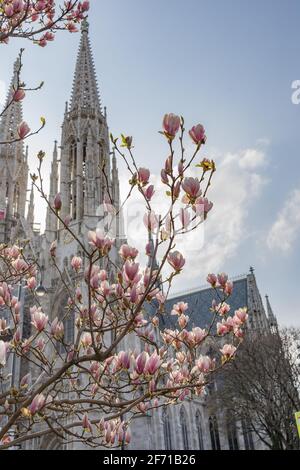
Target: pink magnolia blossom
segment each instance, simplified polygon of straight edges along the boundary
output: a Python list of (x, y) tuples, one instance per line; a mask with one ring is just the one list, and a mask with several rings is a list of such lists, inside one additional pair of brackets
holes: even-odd
[(237, 317), (242, 324), (246, 322), (248, 318), (248, 314), (247, 312), (248, 310), (246, 306), (235, 311), (235, 317)]
[(168, 184), (169, 181), (168, 176), (164, 168), (163, 170), (162, 168), (161, 173), (161, 179), (162, 183), (167, 184)]
[(237, 348), (234, 345), (230, 344), (225, 344), (222, 349), (220, 349), (221, 352), (226, 359), (228, 359), (232, 357), (235, 353)]
[(224, 321), (221, 322), (223, 323), (217, 323), (217, 334), (220, 336), (222, 336), (228, 333), (229, 332), (228, 327)]
[(138, 173), (138, 180), (141, 185), (144, 186), (148, 184), (150, 176), (150, 172), (149, 169), (145, 168), (139, 168)]
[(160, 305), (164, 305), (166, 301), (166, 297), (160, 290), (155, 296)]
[(59, 192), (55, 197), (53, 203), (54, 207), (56, 211), (60, 211), (60, 210), (62, 206), (62, 200), (61, 195)]
[(38, 308), (32, 310), (34, 311), (31, 314), (31, 324), (40, 332), (44, 330), (48, 322), (48, 316), (44, 314), (41, 310), (41, 308), (37, 309)]
[(69, 32), (74, 33), (78, 31), (78, 29), (75, 24), (75, 23), (71, 21), (67, 24), (67, 28)]
[(36, 346), (39, 351), (43, 352), (44, 349), (46, 345), (44, 338), (40, 337), (39, 337), (37, 341)]
[(180, 127), (180, 117), (172, 113), (168, 114), (165, 114), (163, 121), (163, 129), (165, 134), (170, 140), (174, 139)]
[(121, 351), (120, 351), (117, 357), (117, 363), (119, 367), (125, 369), (130, 369), (131, 355), (129, 352)]
[(168, 263), (173, 267), (176, 272), (180, 272), (185, 263), (185, 260), (182, 255), (179, 251), (173, 251), (175, 252), (170, 252), (167, 258)]
[(30, 290), (34, 290), (36, 288), (37, 284), (36, 278), (34, 277), (32, 277), (27, 280), (27, 285)]
[(28, 269), (28, 265), (24, 259), (20, 258), (18, 258), (12, 262), (12, 265), (16, 271), (20, 272), (25, 271)]
[(56, 317), (51, 324), (51, 334), (56, 340), (60, 340), (63, 338), (64, 334), (64, 326), (62, 322), (57, 319), (59, 318)]
[(23, 377), (20, 382), (20, 387), (24, 389), (24, 388), (28, 388), (29, 385), (31, 381), (31, 374), (29, 373), (24, 376)]
[(184, 313), (188, 308), (188, 303), (182, 302), (178, 302), (178, 303), (173, 305), (173, 308), (171, 312), (171, 315), (180, 315)]
[(154, 211), (150, 211), (144, 215), (143, 220), (145, 226), (148, 230), (149, 231), (153, 233), (157, 228), (159, 224), (158, 218)]
[(205, 130), (203, 126), (200, 124), (197, 125), (192, 127), (192, 128), (189, 132), (189, 134), (192, 139), (196, 145), (204, 144), (206, 140)]
[(25, 5), (23, 0), (13, 0), (12, 3), (13, 8), (15, 13), (19, 13), (23, 11), (25, 9)]
[(4, 8), (4, 12), (5, 16), (9, 17), (8, 18), (12, 17), (15, 13), (15, 12), (12, 5), (6, 5)]
[(92, 345), (92, 337), (90, 333), (86, 332), (82, 334), (81, 341), (82, 346), (86, 349)]
[(189, 177), (185, 177), (182, 183), (182, 188), (185, 192), (188, 197), (189, 201), (194, 202), (201, 195), (200, 182), (197, 178)]
[(186, 229), (190, 223), (191, 219), (190, 213), (189, 213), (188, 209), (184, 208), (181, 208), (179, 213), (179, 217), (182, 227), (182, 228)]
[(18, 102), (24, 99), (25, 95), (25, 91), (22, 89), (18, 89), (14, 92), (13, 96), (13, 100), (16, 102)]
[(145, 365), (149, 358), (149, 354), (146, 352), (144, 351), (138, 355), (136, 359), (135, 369), (138, 374), (140, 375), (144, 373)]
[(91, 245), (98, 249), (102, 254), (107, 254), (111, 249), (114, 242), (114, 240), (104, 235), (101, 229), (97, 228), (95, 232), (93, 231), (89, 231), (88, 236), (90, 246)]
[(214, 369), (215, 365), (214, 361), (208, 356), (200, 356), (198, 360), (196, 361), (196, 365), (199, 371), (203, 373), (207, 373)]
[(227, 281), (224, 287), (224, 293), (228, 294), (226, 295), (231, 295), (233, 291), (233, 283), (231, 281)]
[(82, 426), (85, 432), (92, 432), (92, 427), (87, 414), (84, 414), (82, 421)]
[(195, 210), (196, 215), (200, 216), (202, 215), (206, 216), (210, 211), (213, 207), (213, 203), (206, 198), (200, 197), (196, 199), (195, 204), (193, 207), (194, 212)]
[(228, 280), (228, 275), (225, 273), (221, 273), (216, 277), (218, 277), (218, 281), (221, 287), (224, 288), (225, 288), (226, 284)]
[(217, 283), (217, 276), (214, 274), (208, 274), (207, 278), (207, 282), (213, 287), (215, 287)]
[(156, 351), (149, 357), (145, 365), (144, 373), (152, 375), (157, 371), (161, 364), (161, 360), (159, 355), (158, 355)]
[(147, 200), (150, 201), (152, 198), (155, 192), (154, 189), (154, 185), (149, 185), (145, 191), (144, 189), (144, 194)]
[(139, 263), (137, 263), (131, 262), (127, 260), (124, 265), (124, 269), (123, 267), (124, 272), (124, 276), (126, 280), (130, 283), (136, 283), (140, 280), (141, 276), (141, 275), (137, 274), (139, 273)]
[(201, 342), (202, 342), (205, 337), (206, 339), (207, 333), (207, 331), (206, 330), (199, 327), (194, 327), (191, 332), (193, 335), (194, 339), (194, 343), (197, 345)]
[(46, 402), (46, 399), (44, 395), (42, 394), (37, 394), (34, 398), (30, 405), (29, 404), (28, 410), (30, 411), (31, 415), (33, 415), (40, 411), (44, 406)]
[(71, 261), (71, 267), (75, 270), (73, 271), (79, 272), (82, 267), (82, 258), (77, 256), (74, 256)]
[[(3, 318), (0, 318), (0, 335), (5, 332), (8, 328), (7, 320)], [(0, 305), (1, 307), (1, 302)]]
[(181, 315), (180, 315), (178, 319), (178, 323), (181, 329), (185, 328), (188, 323), (189, 319), (189, 316), (183, 314)]
[(137, 256), (138, 255), (138, 251), (137, 249), (126, 244), (123, 244), (120, 249), (119, 252), (120, 256), (125, 260), (130, 259), (134, 260)]
[(215, 308), (216, 311), (219, 315), (224, 316), (228, 314), (230, 310), (230, 305), (225, 302), (221, 302), (223, 303), (218, 304)]
[(25, 138), (30, 132), (30, 129), (28, 125), (25, 121), (24, 121), (19, 124), (17, 129), (18, 135), (21, 140)]

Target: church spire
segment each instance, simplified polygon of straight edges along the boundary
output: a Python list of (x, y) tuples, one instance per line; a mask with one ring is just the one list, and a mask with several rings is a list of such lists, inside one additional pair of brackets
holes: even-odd
[(75, 72), (70, 107), (70, 112), (75, 111), (84, 110), (89, 111), (94, 110), (97, 112), (101, 113), (101, 108), (94, 64), (89, 38), (89, 24), (86, 19), (82, 22), (81, 33), (81, 37)]
[(277, 325), (277, 321), (276, 317), (273, 312), (273, 310), (270, 303), (268, 294), (267, 296), (266, 294), (266, 298), (267, 314), (269, 323), (270, 327), (270, 328), (275, 327), (276, 329)]
[(0, 141), (8, 143), (0, 146), (0, 209), (1, 213), (0, 242), (9, 240), (13, 219), (24, 218), (27, 192), (28, 172), (28, 167), (27, 158), (24, 152), (24, 143), (20, 141), (9, 143), (15, 139), (17, 135), (17, 127), (23, 121), (22, 103), (13, 100), (13, 95), (20, 84), (21, 61), (19, 56), (14, 64), (13, 76), (11, 82), (2, 118), (0, 124)]
[(32, 228), (34, 224), (34, 194), (33, 183), (31, 187), (29, 206), (28, 205), (27, 219), (27, 223), (30, 228)]
[[(54, 144), (53, 157), (52, 161), (50, 177), (50, 181), (49, 200), (52, 204), (54, 199), (58, 191), (58, 157), (57, 142), (55, 139)], [(55, 233), (57, 229), (57, 220), (55, 216), (52, 212), (48, 206), (47, 210), (46, 227), (46, 232), (51, 232), (49, 233), (51, 241), (55, 238)]]
[[(1, 120), (0, 127), (0, 142), (8, 142), (14, 139), (17, 135), (17, 129), (18, 125), (22, 122), (23, 118), (23, 113), (21, 101), (13, 101), (13, 95), (19, 85), (20, 74), (21, 68), (21, 61), (18, 56), (14, 64), (13, 74), (10, 85), (4, 109), (8, 108), (4, 113)], [(18, 142), (17, 145), (23, 147), (22, 142)]]

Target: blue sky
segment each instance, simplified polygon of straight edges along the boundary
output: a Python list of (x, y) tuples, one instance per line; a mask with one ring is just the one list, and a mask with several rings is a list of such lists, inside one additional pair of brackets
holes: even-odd
[[(90, 31), (102, 102), (107, 107), (110, 129), (115, 134), (122, 132), (134, 136), (139, 165), (150, 167), (155, 179), (166, 157), (166, 148), (158, 132), (164, 112), (174, 112), (185, 116), (187, 126), (200, 122), (206, 126), (208, 139), (205, 155), (215, 158), (219, 167), (211, 196), (215, 204), (215, 213), (207, 223), (204, 240), (197, 263), (188, 264), (186, 283), (191, 288), (204, 283), (206, 271), (225, 270), (233, 276), (247, 271), (250, 265), (254, 265), (261, 293), (268, 293), (275, 313), (282, 324), (300, 324), (299, 303), (295, 294), (299, 283), (300, 199), (300, 164), (299, 159), (300, 137), (300, 107), (291, 102), (291, 83), (300, 78), (300, 4), (298, 0), (226, 0), (151, 0), (109, 0), (91, 0)], [(39, 115), (45, 115), (48, 124), (40, 135), (30, 139), (30, 164), (34, 170), (36, 152), (42, 147), (48, 155), (45, 172), (49, 170), (54, 138), (59, 140), (65, 100), (69, 99), (79, 39), (79, 34), (62, 33), (45, 50), (31, 44), (14, 41), (8, 46), (1, 46), (0, 92), (10, 81), (13, 62), (20, 47), (25, 47), (23, 76), (28, 86), (45, 80), (44, 89), (27, 97), (24, 103), (24, 116), (32, 128), (39, 124)], [(43, 209), (38, 207), (37, 219), (43, 222)]]

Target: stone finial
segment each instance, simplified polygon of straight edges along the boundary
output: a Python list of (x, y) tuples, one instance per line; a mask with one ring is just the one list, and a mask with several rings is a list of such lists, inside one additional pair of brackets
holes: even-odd
[(84, 19), (81, 24), (81, 32), (84, 33), (88, 33), (89, 31), (89, 22), (87, 21), (87, 17), (85, 18)]

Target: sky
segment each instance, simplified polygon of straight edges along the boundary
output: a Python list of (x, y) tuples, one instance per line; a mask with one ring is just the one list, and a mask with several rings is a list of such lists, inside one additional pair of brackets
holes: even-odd
[[(298, 0), (184, 0), (126, 0), (91, 0), (90, 33), (102, 104), (107, 106), (108, 122), (113, 135), (123, 133), (134, 136), (136, 158), (139, 165), (149, 167), (159, 195), (159, 174), (167, 155), (166, 143), (158, 133), (164, 113), (171, 112), (184, 116), (187, 127), (201, 122), (206, 128), (207, 142), (203, 156), (216, 159), (217, 171), (209, 196), (215, 207), (199, 234), (181, 245), (187, 259), (185, 273), (175, 285), (175, 291), (204, 285), (207, 272), (224, 270), (233, 276), (248, 272), (250, 265), (254, 267), (261, 295), (268, 294), (275, 314), (282, 325), (300, 325), (299, 302), (296, 294), (299, 282), (300, 202), (300, 105), (292, 102), (292, 83), (300, 79), (300, 4)], [(2, 104), (11, 78), (13, 63), (21, 46), (25, 47), (23, 78), (28, 86), (35, 86), (43, 80), (45, 84), (41, 91), (28, 94), (24, 102), (24, 117), (32, 129), (38, 127), (40, 116), (45, 116), (47, 125), (40, 134), (28, 140), (31, 172), (36, 168), (36, 153), (42, 148), (47, 154), (44, 171), (47, 183), (54, 140), (59, 139), (65, 103), (70, 96), (80, 34), (63, 33), (44, 49), (28, 42), (14, 40), (8, 45), (0, 45), (0, 100)], [(36, 220), (44, 225), (44, 207), (36, 200)], [(126, 193), (129, 179), (120, 163), (122, 194)], [(187, 139), (186, 148), (191, 151), (193, 146)], [(141, 240), (129, 240), (139, 245)]]

